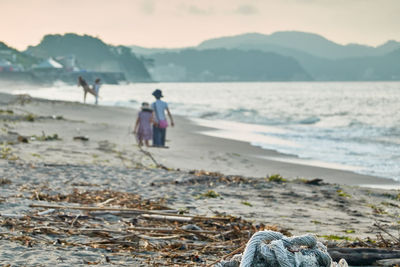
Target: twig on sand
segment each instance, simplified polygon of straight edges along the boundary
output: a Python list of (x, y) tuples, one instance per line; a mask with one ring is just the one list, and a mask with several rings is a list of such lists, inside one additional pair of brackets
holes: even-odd
[[(137, 212), (137, 214), (154, 214), (167, 216), (171, 216), (171, 213), (155, 212), (151, 210), (145, 210), (126, 208), (121, 208), (103, 207), (99, 207), (77, 206), (65, 206), (57, 205), (35, 204), (30, 204), (30, 207), (52, 208), (55, 209), (71, 209), (80, 210), (93, 211), (97, 210), (106, 211), (124, 211)], [(191, 218), (194, 220), (217, 220), (228, 221), (232, 219), (229, 217), (215, 217), (199, 216), (195, 216), (178, 214), (174, 214), (173, 216), (185, 218)]]
[(188, 222), (192, 221), (192, 218), (188, 217), (181, 217), (173, 215), (167, 215), (169, 216), (164, 215), (152, 214), (144, 214), (140, 217), (149, 220), (153, 220), (170, 221), (184, 222)]
[(241, 246), (230, 253), (224, 256), (220, 259), (211, 263), (212, 264), (208, 264), (207, 267), (210, 267), (223, 260), (229, 257), (234, 255), (242, 250), (246, 247), (246, 244), (245, 244)]
[(113, 198), (108, 199), (105, 201), (97, 204), (97, 206), (101, 207), (104, 206), (104, 205), (109, 203), (116, 199), (115, 197)]
[(139, 150), (151, 159), (156, 166), (165, 170), (169, 170), (168, 168), (161, 164), (156, 161), (156, 160), (149, 151), (142, 150), (144, 149), (140, 146), (139, 145)]
[(71, 229), (72, 229), (74, 224), (80, 216), (80, 214), (78, 214), (71, 223), (70, 228)]
[(375, 226), (379, 229), (384, 232), (391, 237), (398, 243), (400, 244), (400, 239), (396, 237), (390, 233), (385, 229), (378, 223), (376, 223), (378, 222), (374, 223), (374, 227)]
[(141, 231), (147, 231), (152, 232), (150, 231), (165, 233), (180, 233), (185, 232), (197, 234), (197, 233), (204, 234), (214, 234), (218, 233), (218, 231), (200, 230), (190, 230), (182, 229), (164, 228), (146, 227), (129, 227), (128, 230)]

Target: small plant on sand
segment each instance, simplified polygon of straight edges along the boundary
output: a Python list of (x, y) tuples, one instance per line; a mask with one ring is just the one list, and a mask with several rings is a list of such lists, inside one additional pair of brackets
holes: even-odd
[(178, 214), (182, 214), (189, 213), (189, 212), (188, 208), (179, 208), (178, 210)]
[(64, 120), (64, 117), (60, 115), (56, 115), (58, 116), (53, 116), (54, 119), (59, 120)]
[(348, 194), (343, 191), (344, 190), (339, 189), (337, 190), (338, 196), (347, 198), (351, 198), (351, 195)]
[(352, 240), (351, 238), (346, 236), (330, 235), (322, 235), (319, 237), (325, 238), (327, 240), (339, 241), (342, 240), (350, 241)]
[(35, 115), (34, 115), (30, 113), (29, 114), (25, 116), (25, 120), (30, 122), (34, 122), (35, 120)]
[(385, 201), (381, 202), (382, 205), (392, 207), (400, 208), (400, 205), (393, 203)]
[(7, 114), (13, 114), (15, 113), (11, 110), (6, 110), (0, 109), (0, 114), (6, 113)]
[(220, 194), (219, 194), (213, 190), (208, 190), (208, 191), (204, 193), (199, 195), (196, 197), (197, 199), (200, 198), (205, 198), (203, 197), (210, 198), (215, 198), (220, 197)]
[(250, 202), (246, 201), (242, 201), (241, 204), (251, 207), (253, 206)]
[(280, 183), (288, 181), (279, 174), (272, 174), (274, 175), (267, 176), (267, 181), (270, 182), (275, 182)]
[(374, 213), (379, 214), (387, 214), (387, 213), (384, 209), (372, 204), (368, 204), (370, 205), (366, 205), (368, 206), (372, 209)]
[(344, 230), (344, 232), (348, 234), (355, 233), (355, 230), (349, 229), (348, 230)]
[(52, 141), (61, 140), (63, 139), (59, 138), (58, 134), (48, 135), (42, 134), (42, 136), (38, 136), (34, 135), (31, 137), (31, 141), (33, 138), (33, 140), (44, 141)]
[(5, 143), (3, 143), (0, 150), (0, 158), (3, 159), (10, 160), (14, 161), (19, 159), (18, 156), (14, 155), (12, 152), (12, 151), (11, 147), (7, 146), (7, 144)]
[(5, 143), (3, 143), (0, 151), (0, 158), (3, 159), (9, 159), (7, 158), (11, 156), (12, 151), (11, 147), (7, 146), (7, 144)]

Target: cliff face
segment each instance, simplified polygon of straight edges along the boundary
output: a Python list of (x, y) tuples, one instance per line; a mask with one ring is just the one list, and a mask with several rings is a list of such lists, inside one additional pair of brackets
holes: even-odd
[(150, 75), (141, 59), (137, 58), (135, 54), (133, 54), (129, 48), (122, 46), (112, 46), (105, 43), (99, 39), (88, 35), (66, 34), (64, 35), (46, 35), (40, 43), (36, 46), (31, 46), (27, 49), (26, 53), (36, 57), (45, 58), (50, 57), (69, 56), (74, 55), (78, 66), (83, 70), (103, 72), (123, 72), (129, 81), (151, 81)]

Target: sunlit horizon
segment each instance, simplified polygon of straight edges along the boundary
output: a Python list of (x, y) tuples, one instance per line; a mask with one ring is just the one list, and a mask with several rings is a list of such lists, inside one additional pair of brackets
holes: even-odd
[(235, 0), (205, 1), (177, 0), (164, 1), (156, 0), (118, 0), (114, 1), (76, 0), (67, 1), (55, 0), (1, 0), (0, 5), (2, 12), (0, 19), (1, 41), (22, 51), (30, 45), (37, 45), (46, 34), (59, 34), (70, 33), (85, 34), (98, 37), (108, 44), (119, 45), (136, 45), (145, 47), (176, 48), (195, 46), (208, 39), (254, 32), (264, 34), (269, 34), (279, 31), (298, 31), (318, 34), (332, 41), (343, 45), (353, 43), (375, 46), (383, 44), (389, 40), (400, 40), (400, 2), (396, 0), (375, 1), (371, 0), (340, 1), (312, 0), (289, 0), (283, 1), (273, 0), (263, 1)]

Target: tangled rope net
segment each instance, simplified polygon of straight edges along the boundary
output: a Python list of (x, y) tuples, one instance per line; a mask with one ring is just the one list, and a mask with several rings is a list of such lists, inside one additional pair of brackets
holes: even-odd
[(321, 243), (317, 241), (315, 236), (311, 235), (307, 235), (291, 237), (289, 238), (278, 232), (270, 231), (259, 231), (253, 235), (247, 244), (244, 253), (233, 256), (230, 261), (222, 261), (216, 264), (217, 267), (256, 267), (260, 266), (271, 267), (348, 267), (346, 261), (342, 259), (339, 263), (333, 262), (327, 251), (327, 248)]

